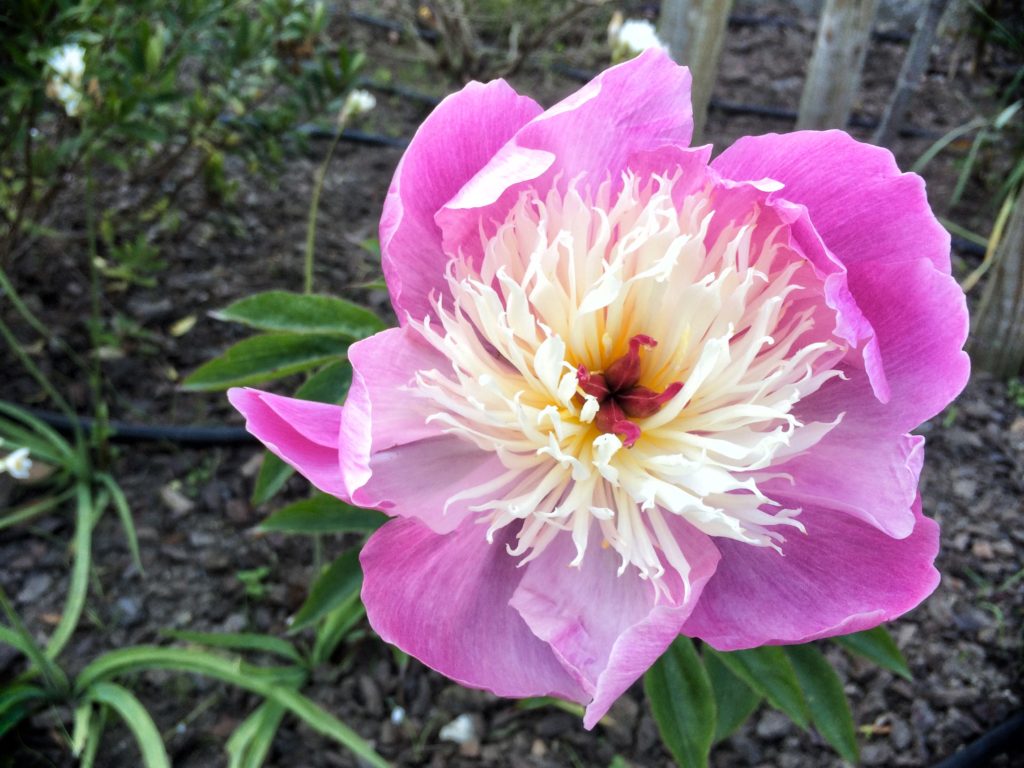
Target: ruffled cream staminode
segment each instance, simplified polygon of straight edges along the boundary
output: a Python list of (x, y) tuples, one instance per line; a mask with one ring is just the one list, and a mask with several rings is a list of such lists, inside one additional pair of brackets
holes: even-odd
[[(429, 420), (499, 456), (507, 471), (489, 482), (461, 491), (448, 501), (472, 500), (491, 538), (496, 530), (514, 523), (520, 526), (512, 556), (536, 557), (556, 535), (571, 535), (578, 553), (572, 565), (581, 563), (590, 536), (597, 534), (621, 556), (620, 574), (630, 565), (656, 581), (671, 567), (686, 581), (689, 567), (670, 530), (669, 517), (676, 514), (704, 533), (778, 549), (784, 541), (778, 526), (801, 528), (796, 509), (785, 509), (759, 491), (758, 482), (771, 476), (764, 470), (817, 443), (834, 424), (801, 424), (793, 414), (794, 405), (838, 373), (833, 367), (845, 351), (822, 319), (822, 286), (811, 265), (789, 245), (789, 229), (757, 205), (725, 216), (714, 204), (715, 186), (711, 180), (686, 193), (682, 176), (647, 178), (626, 174), (616, 195), (608, 182), (592, 193), (564, 183), (543, 197), (524, 192), (493, 236), (484, 238), (484, 256), (478, 268), (454, 258), (446, 275), (452, 298), (435, 301), (439, 322), (412, 323), (422, 336), (451, 361), (451, 369), (417, 371), (413, 394), (429, 401)], [(638, 386), (666, 395), (650, 415), (628, 418), (635, 429), (611, 428), (584, 377), (599, 375), (632, 352), (639, 359)]]

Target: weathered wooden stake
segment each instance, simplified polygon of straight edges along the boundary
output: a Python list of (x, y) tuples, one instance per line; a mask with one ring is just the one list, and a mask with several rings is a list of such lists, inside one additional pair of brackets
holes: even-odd
[(979, 308), (974, 318), (969, 349), (974, 366), (1007, 379), (1019, 375), (1024, 367), (1024, 191), (1019, 191), (1004, 234), (996, 250), (994, 269), (985, 287)]
[(802, 94), (797, 121), (797, 129), (844, 128), (848, 121), (854, 100), (858, 91), (877, 0), (827, 0), (821, 14), (815, 46)]
[(733, 5), (733, 0), (663, 0), (659, 25), (659, 36), (669, 47), (674, 60), (689, 67), (693, 78), (692, 93), (695, 144), (701, 140), (712, 90), (715, 83), (729, 15)]
[(930, 54), (941, 19), (950, 0), (930, 0), (919, 17), (912, 42), (904, 60), (894, 92), (872, 140), (875, 144), (886, 146), (891, 142), (905, 119), (911, 100), (919, 89), (928, 66)]

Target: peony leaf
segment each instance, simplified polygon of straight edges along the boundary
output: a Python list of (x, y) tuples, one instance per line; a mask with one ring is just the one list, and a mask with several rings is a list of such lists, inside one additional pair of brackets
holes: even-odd
[(281, 489), (286, 481), (294, 474), (295, 470), (281, 459), (268, 451), (265, 455), (255, 482), (252, 498), (252, 503), (256, 505), (266, 503)]
[(294, 396), (299, 399), (309, 400), (323, 403), (340, 404), (346, 397), (352, 381), (352, 370), (351, 363), (346, 359), (330, 363), (315, 373), (304, 383), (296, 391)]
[(720, 742), (735, 732), (760, 705), (763, 698), (737, 676), (714, 654), (704, 653), (704, 662), (713, 690), (717, 713), (714, 741)]
[(707, 766), (715, 728), (715, 707), (711, 682), (691, 639), (680, 635), (644, 676), (644, 687), (663, 742), (680, 766)]
[(270, 333), (245, 339), (232, 346), (221, 356), (204, 364), (185, 379), (183, 386), (187, 391), (214, 391), (264, 382), (307, 370), (347, 354), (348, 342), (336, 336), (315, 334)]
[(729, 652), (720, 652), (708, 647), (709, 651), (725, 664), (731, 671), (755, 691), (766, 698), (771, 705), (787, 715), (802, 728), (806, 729), (808, 724), (807, 706), (794, 670), (785, 653), (778, 646), (764, 646), (753, 649)]
[(260, 330), (271, 331), (283, 331), (305, 334), (323, 334), (338, 335), (350, 340), (364, 338), (384, 329), (384, 323), (366, 308), (343, 299), (324, 295), (309, 295), (276, 290), (261, 293), (238, 300), (223, 310), (211, 313), (216, 319), (241, 323)]
[(785, 646), (784, 651), (790, 660), (807, 700), (812, 721), (818, 731), (848, 763), (859, 763), (859, 754), (853, 718), (842, 682), (832, 666), (818, 649), (811, 645)]
[(272, 514), (258, 526), (259, 530), (266, 532), (279, 532), (297, 534), (313, 534), (359, 532), (373, 532), (388, 519), (384, 514), (375, 510), (360, 509), (326, 494), (318, 494), (313, 497), (296, 502), (285, 507)]
[(311, 588), (308, 598), (295, 616), (288, 633), (293, 633), (311, 625), (359, 592), (362, 582), (362, 573), (359, 562), (359, 549), (355, 548), (346, 552), (333, 561), (319, 576)]
[(882, 667), (908, 680), (912, 680), (912, 675), (901, 652), (889, 633), (882, 625), (872, 629), (844, 636), (837, 636), (832, 639), (848, 651), (862, 656)]

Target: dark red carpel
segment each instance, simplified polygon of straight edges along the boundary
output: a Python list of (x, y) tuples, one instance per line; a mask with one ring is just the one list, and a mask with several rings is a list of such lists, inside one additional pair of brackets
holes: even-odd
[(660, 393), (638, 384), (641, 375), (640, 348), (657, 346), (656, 339), (639, 333), (630, 339), (628, 352), (611, 363), (603, 373), (591, 373), (581, 364), (577, 371), (578, 385), (581, 391), (597, 400), (600, 406), (594, 422), (603, 433), (612, 433), (619, 437), (627, 448), (632, 447), (641, 434), (640, 428), (630, 419), (645, 418), (657, 412), (681, 390), (682, 382), (675, 382)]

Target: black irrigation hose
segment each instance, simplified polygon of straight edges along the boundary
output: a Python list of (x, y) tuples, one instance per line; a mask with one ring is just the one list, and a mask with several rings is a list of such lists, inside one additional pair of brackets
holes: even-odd
[(1003, 754), (1016, 754), (1020, 756), (1024, 751), (1024, 710), (1022, 710), (957, 752), (937, 764), (933, 768), (982, 768), (991, 764), (993, 759)]
[[(185, 446), (207, 447), (220, 446), (232, 446), (256, 444), (257, 440), (242, 427), (217, 426), (141, 425), (115, 421), (108, 422), (111, 442), (119, 443), (165, 442)], [(42, 421), (63, 435), (70, 436), (75, 433), (75, 423), (65, 415), (50, 411), (25, 408), (26, 412)], [(78, 426), (85, 431), (91, 430), (95, 424), (95, 419), (81, 415), (78, 419)]]

